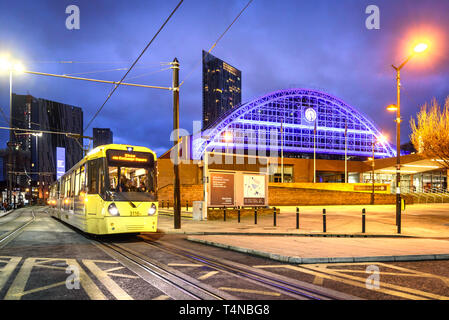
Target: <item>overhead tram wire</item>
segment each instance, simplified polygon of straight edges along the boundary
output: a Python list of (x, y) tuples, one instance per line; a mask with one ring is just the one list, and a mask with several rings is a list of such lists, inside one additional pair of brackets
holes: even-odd
[(91, 124), (101, 111), (105, 105), (109, 100), (118, 87), (137, 63), (148, 48), (153, 42), (164, 27), (180, 6), (182, 4), (183, 0), (181, 0), (162, 25), (150, 41), (137, 58), (122, 78), (114, 87), (107, 97), (105, 101), (97, 111), (84, 129), (83, 132), (84, 132), (88, 129)]
[(171, 69), (171, 67), (167, 67), (169, 68), (160, 69), (160, 70), (149, 73), (146, 73), (134, 76), (126, 79), (127, 80), (135, 79), (138, 78), (151, 75), (161, 72), (166, 71)]
[[(25, 63), (30, 64), (128, 64), (132, 62), (130, 61), (72, 61), (69, 60), (65, 61), (25, 61)], [(152, 63), (148, 64), (142, 62), (142, 64), (147, 64), (145, 65), (152, 66), (157, 65), (156, 63)]]
[[(62, 75), (64, 76), (68, 76), (79, 75), (88, 74), (101, 73), (119, 71), (128, 70), (128, 68), (126, 67), (121, 67), (123, 68), (108, 69), (98, 70), (81, 72), (73, 73), (68, 73)], [(140, 69), (147, 69), (151, 67), (145, 67), (141, 66), (143, 67), (135, 67), (135, 69), (139, 68)], [(157, 71), (152, 71), (155, 73), (162, 71), (160, 70), (155, 70)], [(127, 78), (127, 80), (129, 79), (131, 78)]]
[(246, 5), (239, 13), (229, 26), (226, 29), (218, 38), (211, 47), (208, 51), (206, 55), (194, 66), (190, 72), (186, 77), (179, 85), (179, 87), (181, 87), (185, 81), (189, 78), (196, 69), (200, 63), (202, 63), (204, 60), (208, 55), (214, 49), (218, 43), (232, 26), (233, 25), (252, 2), (254, 0), (250, 0)]
[(6, 127), (0, 126), (0, 129), (14, 131), (24, 131), (31, 134), (34, 133), (39, 133), (56, 134), (63, 135), (71, 137), (80, 138), (84, 138), (88, 139), (93, 140), (93, 137), (81, 135), (82, 134), (67, 132), (56, 131), (40, 130), (30, 129), (18, 128)]

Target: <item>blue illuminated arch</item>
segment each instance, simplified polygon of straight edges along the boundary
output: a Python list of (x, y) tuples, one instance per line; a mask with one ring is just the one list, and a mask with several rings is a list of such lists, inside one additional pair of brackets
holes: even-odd
[[(206, 148), (208, 150), (229, 145), (225, 138), (225, 132), (232, 132), (233, 141), (231, 145), (237, 148), (256, 149), (263, 143), (269, 149), (279, 150), (281, 141), (283, 141), (283, 148), (285, 152), (312, 153), (314, 145), (314, 131), (315, 121), (309, 122), (313, 117), (314, 112), (309, 112), (310, 120), (305, 119), (305, 111), (311, 107), (316, 112), (316, 153), (329, 154), (345, 155), (345, 126), (347, 122), (347, 150), (348, 156), (372, 156), (372, 141), (377, 139), (381, 134), (378, 128), (365, 116), (346, 103), (328, 94), (314, 90), (302, 89), (288, 89), (273, 92), (250, 102), (242, 104), (224, 114), (211, 125), (203, 131), (202, 135), (208, 138), (195, 137), (193, 144), (193, 157), (200, 160)], [(375, 158), (392, 157), (397, 154), (388, 142), (375, 144)], [(273, 145), (273, 140), (268, 132), (277, 132), (277, 144)], [(281, 122), (283, 130), (283, 140), (281, 140)], [(265, 130), (268, 134), (261, 134)]]

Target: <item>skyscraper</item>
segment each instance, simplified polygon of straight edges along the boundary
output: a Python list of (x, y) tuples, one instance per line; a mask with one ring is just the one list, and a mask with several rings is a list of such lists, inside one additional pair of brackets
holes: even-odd
[(233, 108), (241, 103), (241, 71), (203, 50), (202, 52), (203, 58), (203, 86), (202, 90), (203, 94), (203, 120), (202, 124), (203, 128), (214, 122), (219, 116), (228, 110)]
[(113, 132), (108, 128), (93, 128), (93, 148), (94, 148), (101, 145), (112, 144), (113, 142)]
[[(28, 133), (25, 131), (15, 131), (11, 133), (10, 140), (17, 144), (19, 150), (29, 153), (29, 159), (23, 167), (14, 169), (19, 175), (13, 180), (20, 186), (27, 186), (30, 184), (36, 188), (39, 193), (39, 198), (47, 198), (47, 193), (49, 184), (56, 180), (56, 149), (59, 148), (64, 152), (65, 171), (69, 169), (83, 158), (83, 140), (72, 137), (65, 134), (43, 133)], [(16, 128), (48, 131), (78, 134), (82, 135), (83, 131), (83, 112), (81, 108), (61, 103), (34, 97), (30, 95), (21, 95), (13, 94), (12, 99), (12, 126)]]

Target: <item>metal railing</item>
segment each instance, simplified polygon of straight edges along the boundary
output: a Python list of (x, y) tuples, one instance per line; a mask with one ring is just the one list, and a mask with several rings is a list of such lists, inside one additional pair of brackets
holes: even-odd
[[(401, 187), (401, 194), (406, 196), (410, 196), (414, 199), (414, 203), (442, 203), (449, 202), (449, 191), (445, 189), (439, 188), (414, 188), (413, 190), (409, 187)], [(395, 191), (392, 187), (392, 191), (395, 192)]]

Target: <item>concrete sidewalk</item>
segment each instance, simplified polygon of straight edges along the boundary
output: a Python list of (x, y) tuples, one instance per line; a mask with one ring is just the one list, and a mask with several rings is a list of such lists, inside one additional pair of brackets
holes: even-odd
[(3, 211), (0, 211), (0, 218), (1, 218), (8, 215), (9, 214), (15, 210), (13, 209), (14, 210), (5, 211), (1, 210)]
[[(159, 231), (166, 233), (183, 233), (189, 235), (189, 240), (290, 263), (368, 262), (389, 261), (405, 261), (449, 259), (449, 208), (449, 204), (410, 205), (402, 214), (402, 232), (398, 235), (395, 223), (395, 205), (359, 206), (320, 206), (300, 207), (300, 228), (296, 230), (296, 207), (280, 207), (281, 211), (276, 220), (277, 226), (273, 227), (273, 216), (259, 216), (256, 226), (253, 217), (244, 217), (239, 224), (236, 219), (227, 219), (227, 221), (195, 221), (183, 217), (181, 229), (173, 229), (173, 218), (168, 211), (159, 217)], [(366, 208), (366, 233), (362, 233), (361, 210)], [(326, 208), (326, 234), (322, 229), (322, 208)], [(182, 216), (190, 216), (186, 211)]]

